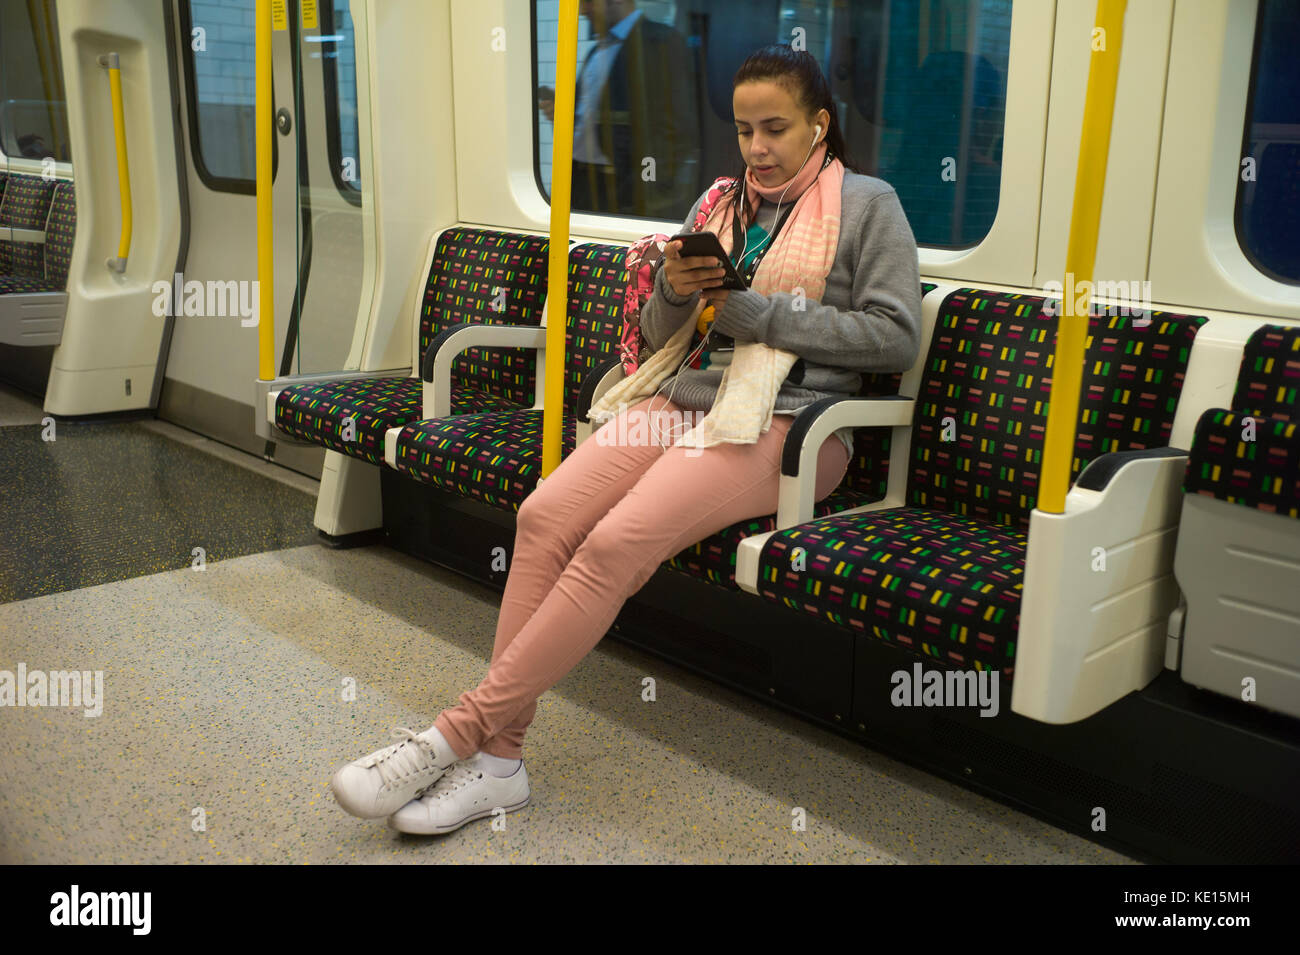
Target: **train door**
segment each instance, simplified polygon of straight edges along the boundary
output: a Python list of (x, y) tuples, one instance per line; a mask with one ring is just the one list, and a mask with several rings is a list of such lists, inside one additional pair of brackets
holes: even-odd
[[(203, 297), (203, 307), (175, 315), (159, 407), (160, 417), (317, 477), (321, 471), (322, 449), (265, 443), (254, 435), (252, 381), (257, 375), (258, 323), (268, 318), (246, 314), (258, 296), (255, 181), (254, 0), (173, 0), (184, 117), (182, 127), (189, 205), (189, 239), (182, 272), (184, 287)], [(363, 166), (358, 133), (354, 30), (347, 0), (302, 0), (272, 4), (274, 119), (273, 191), (275, 374), (307, 374), (345, 367), (362, 298)], [(241, 313), (230, 315), (230, 282), (237, 287)]]

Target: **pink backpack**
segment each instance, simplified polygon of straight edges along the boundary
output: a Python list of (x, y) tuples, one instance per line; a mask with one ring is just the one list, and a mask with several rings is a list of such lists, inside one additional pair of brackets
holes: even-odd
[[(654, 292), (653, 269), (663, 254), (663, 247), (671, 237), (660, 232), (638, 240), (629, 247), (624, 259), (629, 279), (625, 294), (624, 310), (624, 324), (619, 349), (625, 375), (631, 376), (639, 367), (639, 355), (645, 343), (639, 321), (641, 308)], [(719, 177), (708, 189), (698, 211), (691, 231), (699, 231), (718, 201), (737, 181), (732, 177)]]

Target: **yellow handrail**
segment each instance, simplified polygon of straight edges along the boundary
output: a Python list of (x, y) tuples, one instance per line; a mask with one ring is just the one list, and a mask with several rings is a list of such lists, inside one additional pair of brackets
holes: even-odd
[[(1056, 345), (1037, 508), (1046, 513), (1063, 514), (1072, 469), (1095, 258), (1117, 84), (1126, 0), (1099, 0), (1091, 53), (1066, 262)], [(1075, 309), (1075, 299), (1066, 293), (1081, 286), (1082, 309)]]
[(258, 308), (259, 346), (259, 378), (264, 381), (274, 379), (274, 306), (272, 188), (272, 121), (271, 0), (257, 0), (255, 12), (255, 92), (256, 206), (259, 302)]
[(115, 139), (122, 222), (117, 256), (108, 260), (106, 264), (111, 269), (120, 273), (125, 271), (131, 242), (133, 225), (131, 189), (125, 130), (119, 56), (116, 52), (98, 57), (98, 62), (108, 70)]
[(542, 478), (546, 477), (560, 464), (568, 293), (568, 257), (575, 100), (578, 16), (578, 0), (560, 0), (554, 111), (548, 293), (543, 431)]

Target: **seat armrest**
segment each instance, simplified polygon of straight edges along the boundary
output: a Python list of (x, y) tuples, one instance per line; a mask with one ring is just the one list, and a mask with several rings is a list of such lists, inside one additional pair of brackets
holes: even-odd
[(594, 433), (596, 425), (588, 419), (588, 414), (592, 406), (624, 377), (621, 359), (612, 359), (592, 368), (583, 380), (576, 407), (576, 422), (575, 435), (576, 443), (580, 444)]
[(1108, 485), (1124, 467), (1135, 461), (1151, 459), (1179, 457), (1187, 458), (1188, 454), (1186, 450), (1167, 447), (1107, 453), (1093, 460), (1078, 478), (1075, 486), (1084, 490), (1104, 491)]
[(433, 375), (440, 358), (445, 359), (448, 365), (461, 353), (473, 347), (502, 347), (545, 348), (545, 327), (518, 325), (486, 325), (471, 323), (459, 323), (442, 330), (431, 342), (422, 360), (421, 377), (427, 383), (434, 381)]
[(613, 359), (592, 368), (585, 377), (580, 391), (576, 408), (576, 416), (580, 422), (586, 420), (591, 407), (623, 377), (621, 360)]
[(547, 330), (544, 326), (504, 325), (484, 325), (468, 323), (460, 323), (444, 330), (433, 339), (424, 357), (421, 370), (423, 385), (423, 415), (425, 419), (445, 417), (451, 414), (451, 372), (455, 358), (471, 347), (508, 347), (531, 348), (544, 353)]
[(813, 515), (816, 478), (815, 470), (819, 451), (826, 438), (843, 427), (877, 427), (910, 428), (915, 404), (915, 399), (901, 396), (867, 398), (833, 397), (819, 399), (797, 415), (784, 440), (777, 514), (777, 529), (783, 529), (810, 521)]

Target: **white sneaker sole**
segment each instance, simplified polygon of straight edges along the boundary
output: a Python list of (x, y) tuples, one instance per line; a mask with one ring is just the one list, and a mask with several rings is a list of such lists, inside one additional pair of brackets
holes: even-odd
[(412, 834), (428, 835), (435, 834), (446, 834), (457, 830), (470, 822), (493, 815), (496, 808), (500, 808), (507, 812), (512, 812), (527, 806), (531, 799), (531, 792), (523, 800), (513, 805), (501, 807), (494, 807), (469, 814), (457, 822), (441, 827), (416, 823), (397, 823), (396, 814), (389, 816), (388, 825), (396, 831)]

